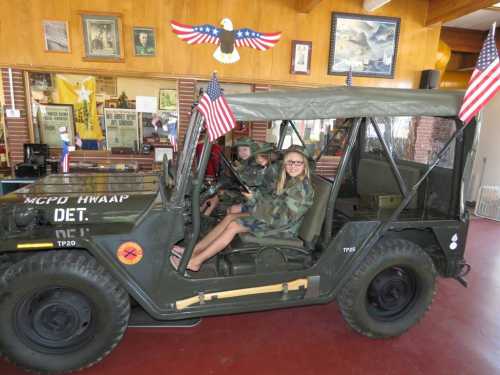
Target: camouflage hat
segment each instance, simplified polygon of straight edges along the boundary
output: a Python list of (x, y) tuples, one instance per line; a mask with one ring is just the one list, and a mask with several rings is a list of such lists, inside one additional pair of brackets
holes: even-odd
[(266, 143), (262, 142), (264, 143), (257, 143), (256, 146), (255, 154), (262, 154), (269, 153), (276, 150), (274, 144), (270, 143)]
[(255, 148), (255, 142), (251, 139), (248, 137), (244, 137), (240, 138), (235, 142), (234, 147), (246, 146), (249, 147)]
[(312, 158), (311, 157), (310, 153), (307, 149), (302, 146), (298, 145), (292, 145), (287, 149), (285, 151), (285, 155), (292, 152), (300, 153), (308, 159)]

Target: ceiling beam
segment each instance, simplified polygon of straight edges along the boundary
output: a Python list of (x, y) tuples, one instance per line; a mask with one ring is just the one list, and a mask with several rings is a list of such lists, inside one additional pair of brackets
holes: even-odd
[(322, 1), (323, 0), (297, 0), (297, 5), (296, 5), (298, 13), (308, 13)]
[(379, 8), (385, 5), (391, 1), (392, 0), (364, 0), (363, 5), (364, 9), (370, 12), (374, 11)]
[(442, 22), (446, 22), (463, 16), (472, 13), (472, 12), (486, 8), (494, 4), (499, 2), (499, 0), (429, 0), (429, 5), (426, 22), (426, 26), (430, 26)]

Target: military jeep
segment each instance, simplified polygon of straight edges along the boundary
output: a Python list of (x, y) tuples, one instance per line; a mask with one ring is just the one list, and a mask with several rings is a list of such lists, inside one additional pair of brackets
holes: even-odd
[[(476, 122), (466, 126), (456, 117), (462, 100), (462, 93), (436, 91), (344, 87), (233, 95), (226, 97), (238, 121), (281, 121), (278, 146), (282, 148), (292, 139), (303, 141), (295, 125), (309, 121), (314, 124), (326, 121), (345, 132), (345, 142), (338, 142), (336, 177), (321, 177), (322, 161), (331, 145), (328, 134), (318, 134), (326, 140), (315, 156), (316, 170), (311, 177), (316, 199), (304, 218), (298, 238), (281, 238), (278, 234), (263, 237), (241, 234), (222, 252), (206, 262), (198, 273), (185, 270), (201, 232), (200, 197), (211, 144), (206, 141), (199, 163), (192, 163), (203, 123), (202, 115), (194, 110), (176, 165), (165, 159), (161, 173), (123, 174), (80, 174), (52, 175), (0, 198), (0, 354), (23, 369), (47, 373), (67, 372), (89, 367), (103, 359), (118, 344), (134, 315), (139, 313), (161, 326), (190, 322), (201, 317), (327, 303), (336, 300), (348, 325), (358, 332), (374, 339), (401, 335), (423, 317), (434, 299), (437, 276), (454, 278), (466, 286), (465, 275), (470, 268), (463, 259), (469, 218), (463, 202), (478, 132)], [(186, 250), (177, 271), (169, 263), (170, 250), (174, 244), (183, 244)]]

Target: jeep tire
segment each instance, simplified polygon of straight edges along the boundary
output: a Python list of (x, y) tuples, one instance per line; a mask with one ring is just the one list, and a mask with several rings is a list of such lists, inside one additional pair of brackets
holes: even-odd
[(342, 289), (337, 300), (344, 318), (355, 331), (372, 338), (380, 338), (396, 336), (400, 335), (417, 323), (424, 315), (431, 305), (435, 292), (436, 271), (433, 262), (427, 253), (416, 244), (402, 239), (385, 239), (376, 244)]
[(57, 373), (74, 371), (91, 366), (103, 359), (120, 341), (127, 327), (130, 310), (129, 297), (123, 288), (86, 252), (77, 250), (72, 251), (60, 250), (31, 256), (11, 266), (0, 278), (0, 352), (3, 357), (26, 370), (45, 373)]

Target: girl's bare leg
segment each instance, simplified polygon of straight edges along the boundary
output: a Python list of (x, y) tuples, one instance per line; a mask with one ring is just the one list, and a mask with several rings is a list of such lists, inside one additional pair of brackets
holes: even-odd
[(199, 241), (195, 247), (193, 252), (193, 256), (202, 251), (207, 247), (215, 240), (219, 237), (229, 224), (240, 217), (248, 215), (249, 214), (229, 214), (225, 216), (223, 220), (216, 225), (203, 239)]
[(236, 222), (230, 222), (226, 227), (224, 231), (207, 247), (203, 250), (194, 255), (189, 262), (187, 268), (192, 271), (198, 271), (204, 261), (205, 261), (224, 249), (232, 240), (238, 233), (248, 232), (250, 230), (248, 228)]
[(230, 206), (227, 212), (228, 214), (232, 214), (241, 213), (242, 211), (242, 206), (241, 204), (238, 204)]

